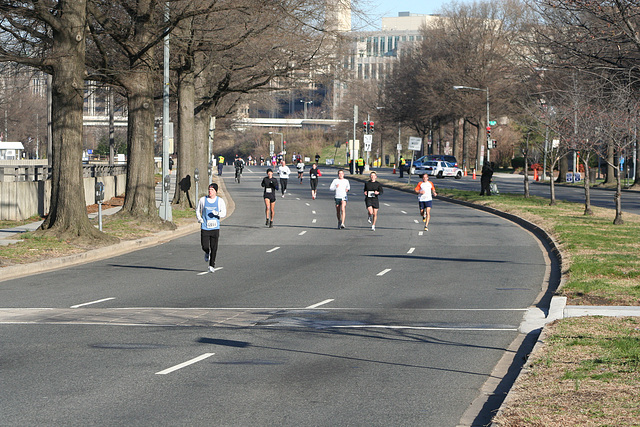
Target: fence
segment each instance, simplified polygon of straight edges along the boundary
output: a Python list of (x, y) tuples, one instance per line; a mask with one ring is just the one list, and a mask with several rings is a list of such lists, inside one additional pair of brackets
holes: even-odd
[[(29, 161), (0, 161), (0, 220), (23, 220), (36, 215), (44, 215), (49, 212), (51, 192), (50, 168), (46, 165), (46, 161), (30, 161), (40, 163), (28, 163)], [(95, 204), (95, 182), (104, 182), (105, 201), (115, 196), (124, 194), (126, 186), (126, 165), (110, 165), (88, 164), (83, 166), (84, 189), (86, 204)]]

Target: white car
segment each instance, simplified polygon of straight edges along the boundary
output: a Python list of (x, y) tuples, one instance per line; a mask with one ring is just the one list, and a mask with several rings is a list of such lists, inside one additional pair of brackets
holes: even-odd
[(456, 179), (461, 179), (463, 174), (461, 169), (460, 169), (454, 165), (456, 164), (443, 161), (427, 161), (422, 163), (421, 167), (416, 167), (415, 174), (419, 175), (426, 174), (440, 178), (449, 177), (453, 177)]

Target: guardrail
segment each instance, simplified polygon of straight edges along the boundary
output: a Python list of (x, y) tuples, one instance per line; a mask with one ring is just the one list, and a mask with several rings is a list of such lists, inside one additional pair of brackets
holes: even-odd
[[(8, 164), (0, 163), (0, 182), (31, 182), (46, 181), (51, 178), (51, 169), (48, 165), (19, 164)], [(126, 174), (126, 165), (121, 164), (115, 165), (87, 164), (83, 164), (83, 177), (86, 178), (121, 175)]]

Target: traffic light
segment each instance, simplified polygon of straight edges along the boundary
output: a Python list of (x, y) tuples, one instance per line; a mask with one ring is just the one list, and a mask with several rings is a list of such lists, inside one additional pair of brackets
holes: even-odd
[(487, 126), (486, 129), (488, 139), (489, 138), (491, 137), (491, 126)]
[(369, 131), (372, 135), (374, 132), (374, 122), (372, 121), (370, 122), (369, 123)]
[(368, 122), (364, 121), (363, 124), (363, 131), (365, 134), (368, 133)]

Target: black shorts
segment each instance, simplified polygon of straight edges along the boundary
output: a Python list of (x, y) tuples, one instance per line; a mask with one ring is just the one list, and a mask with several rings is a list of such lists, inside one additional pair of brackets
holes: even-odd
[(366, 207), (372, 207), (375, 209), (379, 209), (379, 199), (376, 197), (366, 197), (365, 199), (365, 203)]
[(312, 190), (316, 190), (317, 189), (318, 179), (310, 179), (310, 185)]
[(264, 193), (263, 198), (266, 199), (270, 200), (271, 203), (274, 203), (276, 200), (275, 194), (273, 193)]

